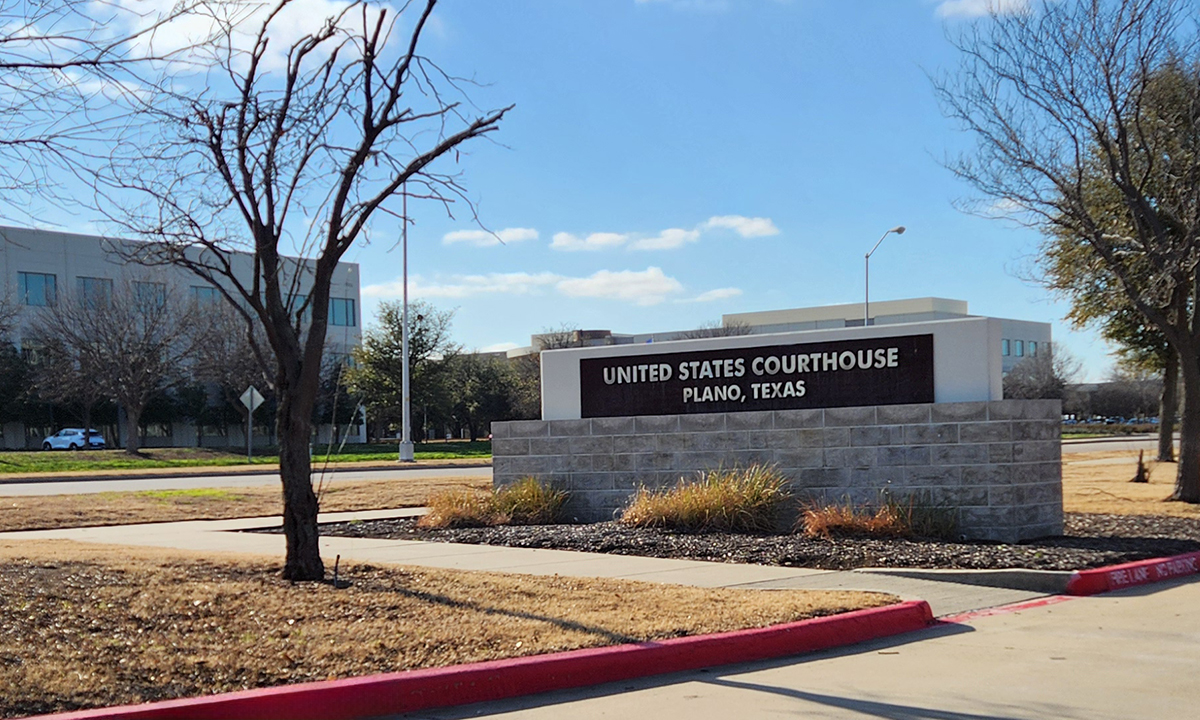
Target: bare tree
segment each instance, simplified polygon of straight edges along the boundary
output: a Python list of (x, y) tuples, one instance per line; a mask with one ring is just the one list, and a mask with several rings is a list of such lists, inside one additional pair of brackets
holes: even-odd
[(354, 1), (276, 54), (278, 29), (295, 30), (289, 0), (278, 0), (265, 9), (244, 51), (236, 24), (223, 24), (213, 57), (208, 91), (163, 92), (146, 111), (155, 116), (159, 136), (120, 148), (105, 174), (105, 203), (121, 226), (148, 242), (134, 260), (181, 265), (217, 287), (229, 301), (262, 327), (267, 346), (258, 349), (273, 365), (287, 548), (283, 576), (295, 580), (320, 580), (325, 575), (317, 540), (318, 501), (312, 487), (308, 445), (329, 319), (330, 285), (339, 261), (378, 215), (401, 217), (400, 197), (406, 193), (444, 203), (468, 203), (456, 176), (435, 170), (458, 158), (462, 144), (496, 130), (508, 108), (472, 116), (461, 100), (460, 82), (417, 51), (437, 1), (405, 3), (400, 10), (404, 25), (385, 8)]
[[(95, 365), (98, 359), (91, 334), (82, 328), (75, 328), (73, 319), (69, 320), (58, 313), (57, 308), (42, 315), (33, 325), (23, 342), (29, 365), (33, 391), (40, 400), (57, 403), (77, 412), (84, 428), (90, 431), (92, 424), (92, 413), (98, 403), (107, 398), (106, 391), (99, 379), (99, 374), (107, 369)], [(68, 336), (63, 325), (69, 325), (75, 330), (82, 331)]]
[[(1040, 4), (1026, 11), (988, 17), (967, 27), (955, 40), (963, 59), (958, 72), (935, 83), (945, 111), (975, 136), (976, 150), (951, 165), (953, 170), (987, 196), (983, 212), (1009, 211), (1008, 216), (1040, 228), (1048, 238), (1070, 237), (1087, 246), (1135, 308), (1178, 354), (1185, 393), (1175, 499), (1200, 503), (1200, 315), (1195, 312), (1200, 280), (1195, 268), (1200, 257), (1200, 129), (1200, 52), (1193, 4), (1176, 0), (1066, 0)], [(1114, 218), (1111, 202), (1095, 203), (1096, 187), (1108, 188), (1122, 212)], [(1179, 290), (1190, 296), (1183, 312), (1170, 312), (1172, 295)]]
[(41, 375), (39, 387), (53, 388), (53, 371), (60, 369), (67, 374), (74, 397), (93, 401), (96, 396), (85, 394), (92, 391), (119, 404), (125, 413), (125, 450), (131, 454), (137, 454), (140, 442), (140, 421), (142, 412), (153, 396), (182, 382), (184, 365), (203, 335), (196, 331), (200, 318), (195, 305), (179, 301), (165, 284), (121, 282), (112, 289), (89, 297), (62, 298), (38, 317), (33, 335), (43, 352), (48, 352), (52, 363)]
[(185, 62), (184, 55), (207, 38), (195, 35), (186, 43), (164, 43), (157, 40), (164, 31), (198, 15), (205, 15), (222, 0), (184, 0), (155, 9), (124, 3), (98, 3), (87, 0), (56, 0), (52, 2), (29, 2), (25, 0), (0, 0), (0, 151), (0, 200), (19, 213), (30, 213), (30, 203), (36, 196), (59, 205), (75, 202), (74, 194), (61, 190), (61, 181), (74, 175), (89, 175), (100, 153), (116, 137), (135, 128), (142, 86), (163, 64)]
[(254, 349), (264, 344), (260, 324), (251, 321), (242, 313), (223, 301), (202, 303), (197, 309), (205, 318), (202, 341), (197, 343), (195, 352), (189, 360), (192, 379), (206, 386), (206, 399), (209, 390), (214, 393), (222, 411), (218, 417), (229, 417), (229, 411), (239, 414), (249, 413), (239, 399), (249, 386), (254, 386), (269, 398), (273, 393), (272, 370)]
[(714, 321), (700, 325), (697, 329), (684, 332), (680, 335), (680, 339), (697, 339), (742, 336), (752, 334), (752, 327), (746, 323), (734, 322), (725, 324)]
[(1041, 347), (1037, 356), (1028, 357), (1013, 367), (1003, 378), (1004, 398), (1025, 399), (1065, 399), (1067, 386), (1076, 380), (1081, 370), (1081, 362), (1063, 348), (1053, 346), (1048, 343)]

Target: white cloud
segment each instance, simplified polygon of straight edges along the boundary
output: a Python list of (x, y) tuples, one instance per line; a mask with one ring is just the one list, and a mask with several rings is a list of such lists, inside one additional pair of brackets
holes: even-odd
[(999, 217), (1007, 217), (1020, 214), (1026, 208), (1018, 202), (1014, 200), (1006, 198), (1002, 198), (996, 200), (986, 207), (985, 213), (990, 216)]
[(573, 251), (588, 250), (593, 251), (624, 246), (631, 250), (672, 250), (696, 242), (706, 233), (713, 230), (732, 230), (745, 239), (778, 235), (780, 231), (770, 218), (735, 215), (714, 216), (699, 224), (694, 229), (670, 228), (660, 231), (657, 235), (647, 236), (631, 233), (598, 232), (583, 237), (562, 231), (554, 235), (550, 247), (559, 250)]
[(477, 247), (485, 247), (538, 239), (539, 235), (537, 229), (527, 228), (507, 228), (494, 232), (479, 230), (467, 230), (453, 231), (444, 235), (443, 244), (465, 243)]
[[(494, 293), (520, 295), (529, 294), (553, 285), (563, 277), (552, 273), (491, 273), (484, 275), (462, 275), (454, 276), (445, 281), (428, 282), (421, 276), (410, 277), (409, 292), (410, 297), (427, 298), (464, 298), (476, 295)], [(397, 279), (391, 282), (365, 286), (362, 290), (362, 296), (384, 299), (402, 298), (403, 290), (402, 280)]]
[(629, 235), (609, 232), (591, 233), (585, 239), (570, 233), (560, 232), (554, 235), (550, 247), (554, 249), (569, 251), (593, 251), (624, 245), (629, 239)]
[(1031, 0), (945, 0), (937, 6), (935, 12), (939, 17), (950, 18), (973, 18), (986, 16), (993, 13), (998, 14), (1010, 14), (1022, 12), (1029, 10), (1031, 6)]
[(728, 287), (726, 288), (720, 288), (704, 292), (697, 296), (689, 299), (683, 302), (709, 302), (726, 299), (742, 295), (743, 291), (738, 288)]
[(778, 235), (780, 231), (770, 218), (754, 217), (748, 217), (737, 215), (728, 215), (724, 216), (713, 216), (700, 225), (701, 229), (725, 229), (732, 230), (744, 238), (764, 237)]
[(625, 300), (643, 306), (661, 303), (670, 295), (678, 294), (683, 291), (683, 286), (679, 281), (664, 274), (660, 268), (651, 267), (644, 271), (599, 271), (586, 278), (572, 278), (561, 281), (556, 286), (559, 291), (568, 296), (575, 297)]
[(638, 239), (629, 246), (633, 250), (651, 250), (676, 249), (688, 243), (697, 241), (700, 236), (699, 230), (686, 230), (678, 228), (672, 228), (661, 231), (657, 236)]
[[(252, 47), (254, 37), (277, 3), (249, 2), (245, 0), (205, 6), (206, 12), (176, 13), (177, 0), (114, 0), (109, 18), (127, 27), (108, 27), (109, 32), (142, 32), (137, 43), (140, 49), (152, 49), (156, 54), (179, 53), (178, 59), (192, 57), (218, 47), (233, 46), (235, 53), (244, 53)], [(303, 37), (320, 29), (327, 20), (337, 17), (353, 4), (347, 0), (293, 0), (274, 16), (268, 31), (270, 41), (261, 66), (267, 70), (278, 70), (286, 67), (288, 50)], [(357, 26), (361, 32), (364, 14), (351, 11), (341, 18), (339, 27), (352, 30)], [(377, 21), (381, 6), (367, 6), (366, 23), (371, 24)], [(235, 28), (227, 38), (221, 28), (226, 22)], [(215, 44), (206, 41), (214, 37), (219, 38)], [(101, 3), (91, 3), (96, 7), (102, 7)], [(337, 43), (329, 43), (330, 50)]]
[[(660, 268), (651, 267), (643, 271), (616, 271), (602, 270), (585, 277), (571, 277), (548, 272), (540, 273), (493, 273), (482, 275), (457, 275), (431, 281), (419, 276), (410, 277), (409, 298), (459, 299), (488, 294), (521, 295), (534, 295), (549, 291), (555, 291), (568, 297), (622, 300), (640, 305), (654, 305), (683, 292), (684, 288), (678, 280), (665, 275)], [(381, 299), (396, 299), (403, 296), (402, 280), (398, 280), (365, 286), (362, 290), (363, 297)]]

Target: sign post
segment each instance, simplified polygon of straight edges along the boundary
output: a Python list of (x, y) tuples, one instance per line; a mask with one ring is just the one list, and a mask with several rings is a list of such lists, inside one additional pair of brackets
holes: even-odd
[(252, 416), (254, 411), (263, 403), (264, 398), (252, 384), (240, 397), (240, 401), (248, 409), (246, 434), (247, 440), (247, 458), (249, 463), (252, 457)]

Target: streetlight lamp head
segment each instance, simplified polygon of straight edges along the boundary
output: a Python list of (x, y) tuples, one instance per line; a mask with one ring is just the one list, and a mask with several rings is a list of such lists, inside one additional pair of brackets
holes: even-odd
[(904, 234), (907, 229), (903, 226), (897, 226), (890, 231), (896, 234)]

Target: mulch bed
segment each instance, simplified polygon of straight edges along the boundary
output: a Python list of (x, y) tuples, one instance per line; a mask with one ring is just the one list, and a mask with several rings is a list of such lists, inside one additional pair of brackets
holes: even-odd
[(841, 570), (865, 567), (972, 569), (1022, 568), (1048, 570), (1077, 570), (1196, 551), (1200, 551), (1200, 519), (1154, 516), (1066, 513), (1064, 536), (1042, 538), (1017, 544), (841, 537), (832, 539), (808, 538), (798, 534), (750, 535), (719, 533), (693, 533), (631, 528), (616, 522), (576, 525), (520, 526), (433, 530), (418, 529), (411, 518), (322, 525), (321, 534), (335, 536), (415, 540), (569, 550), (630, 555)]

